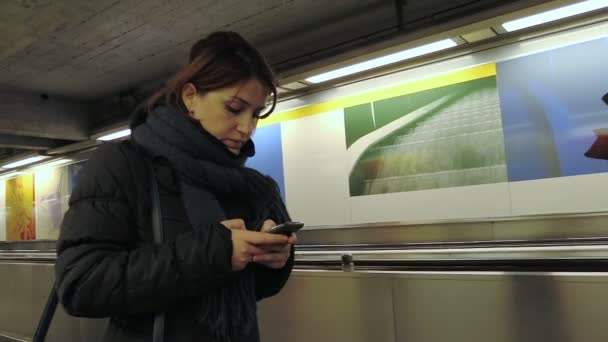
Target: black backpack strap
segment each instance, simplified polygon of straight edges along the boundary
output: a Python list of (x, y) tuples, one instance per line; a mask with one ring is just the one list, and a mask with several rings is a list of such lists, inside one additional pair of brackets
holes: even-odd
[[(162, 243), (164, 239), (164, 234), (162, 224), (162, 215), (160, 205), (160, 199), (159, 188), (153, 164), (149, 158), (143, 158), (145, 159), (149, 169), (150, 181), (150, 189), (152, 208), (152, 213), (153, 235), (155, 243)], [(154, 317), (153, 334), (153, 342), (164, 342), (165, 318), (164, 313), (159, 313)]]
[[(132, 163), (141, 163), (145, 164), (148, 170), (149, 180), (150, 200), (151, 206), (153, 239), (154, 243), (161, 244), (164, 240), (164, 232), (162, 222), (162, 214), (159, 187), (153, 162), (153, 156), (148, 153), (145, 149), (133, 141), (128, 139), (120, 142), (124, 152), (128, 154), (128, 160)], [(165, 317), (164, 313), (155, 314), (153, 329), (153, 337), (152, 342), (163, 342), (165, 338)], [(143, 202), (138, 201), (138, 204)]]
[(56, 287), (56, 283), (54, 283), (48, 298), (41, 317), (38, 323), (38, 325), (32, 339), (32, 342), (43, 342), (47, 334), (55, 312), (58, 304), (58, 299)]

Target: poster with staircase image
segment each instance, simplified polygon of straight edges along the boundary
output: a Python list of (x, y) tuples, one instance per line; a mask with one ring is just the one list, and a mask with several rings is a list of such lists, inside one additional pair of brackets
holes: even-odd
[[(349, 107), (344, 109), (344, 120), (346, 139), (350, 196), (361, 196), (432, 189), (504, 182), (508, 180), (504, 141), (495, 65), (483, 66), (491, 70), (490, 75), (478, 78), (476, 72), (461, 71), (436, 77), (433, 82), (441, 86)], [(420, 89), (417, 85), (414, 81), (410, 86)]]

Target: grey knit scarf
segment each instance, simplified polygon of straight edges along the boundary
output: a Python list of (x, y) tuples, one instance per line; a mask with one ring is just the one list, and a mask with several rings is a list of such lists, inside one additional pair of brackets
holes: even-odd
[[(157, 106), (152, 113), (138, 112), (133, 118), (131, 124), (133, 140), (153, 156), (161, 156), (169, 160), (178, 173), (181, 184), (182, 200), (191, 223), (193, 227), (206, 227), (210, 224), (225, 220), (226, 216), (218, 200), (224, 198), (242, 198), (245, 203), (253, 207), (253, 216), (244, 218), (248, 228), (260, 227), (265, 219), (273, 219), (276, 223), (290, 220), (276, 184), (272, 179), (244, 166), (245, 160), (256, 152), (252, 141), (244, 145), (241, 155), (235, 156), (218, 140), (185, 115), (168, 106)], [(237, 276), (236, 280), (210, 293), (202, 293), (198, 319), (201, 328), (218, 342), (230, 341), (235, 342), (257, 330), (254, 269), (248, 268)]]

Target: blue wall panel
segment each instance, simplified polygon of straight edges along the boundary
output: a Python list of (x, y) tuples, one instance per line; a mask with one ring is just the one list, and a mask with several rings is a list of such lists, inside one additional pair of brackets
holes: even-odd
[(608, 37), (503, 62), (497, 64), (498, 80), (509, 177), (509, 181), (515, 181), (606, 172), (608, 172), (608, 161), (588, 158), (584, 154), (595, 140), (594, 130), (608, 127), (608, 107), (601, 99), (608, 91), (608, 68), (605, 60), (608, 55)]
[(279, 185), (283, 198), (285, 198), (285, 188), (283, 162), (283, 157), (281, 133), (281, 124), (273, 124), (271, 125), (262, 127), (257, 129), (253, 137), (256, 148), (256, 155), (248, 160), (246, 165), (272, 177)]

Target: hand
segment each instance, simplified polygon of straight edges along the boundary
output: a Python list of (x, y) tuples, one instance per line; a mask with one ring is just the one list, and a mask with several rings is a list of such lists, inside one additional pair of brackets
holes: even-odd
[[(253, 257), (253, 261), (257, 263), (273, 269), (280, 269), (284, 267), (290, 256), (292, 247), (297, 240), (296, 234), (291, 234), (286, 243), (262, 246), (260, 247), (266, 252), (263, 254), (258, 254)], [(271, 220), (266, 220), (260, 230), (265, 233), (277, 224)]]
[(243, 220), (241, 219), (232, 219), (220, 222), (226, 227), (231, 230), (232, 236), (233, 251), (232, 256), (232, 271), (241, 271), (254, 259), (256, 255), (260, 255), (268, 253), (267, 250), (263, 249), (264, 246), (279, 245), (283, 245), (287, 244), (289, 239), (285, 236), (252, 231), (248, 231)]

